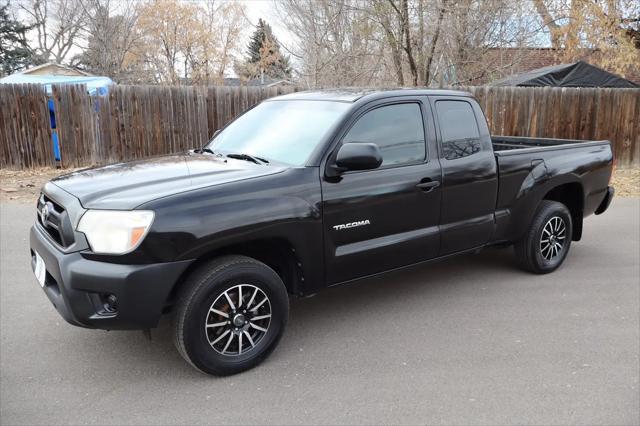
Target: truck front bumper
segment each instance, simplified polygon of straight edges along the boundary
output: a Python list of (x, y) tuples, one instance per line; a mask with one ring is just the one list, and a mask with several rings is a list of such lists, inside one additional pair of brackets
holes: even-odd
[(596, 210), (594, 215), (598, 215), (603, 213), (607, 210), (610, 205), (615, 193), (614, 187), (610, 186), (608, 186), (605, 197), (604, 198), (601, 202), (599, 206)]
[(137, 265), (127, 265), (95, 261), (84, 258), (80, 252), (64, 253), (57, 248), (36, 223), (30, 230), (31, 262), (35, 270), (36, 252), (43, 259), (46, 270), (43, 290), (61, 316), (68, 322), (74, 325), (83, 327), (112, 330), (119, 329), (146, 329), (156, 327), (166, 305), (168, 297), (180, 276), (192, 262), (191, 260), (165, 263)]

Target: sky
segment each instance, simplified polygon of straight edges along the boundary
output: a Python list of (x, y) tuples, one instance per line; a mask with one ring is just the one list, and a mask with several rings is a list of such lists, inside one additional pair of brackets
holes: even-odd
[(270, 0), (241, 0), (240, 3), (246, 6), (247, 12), (247, 17), (254, 26), (260, 17), (269, 21), (275, 21), (275, 16), (273, 10), (273, 2)]

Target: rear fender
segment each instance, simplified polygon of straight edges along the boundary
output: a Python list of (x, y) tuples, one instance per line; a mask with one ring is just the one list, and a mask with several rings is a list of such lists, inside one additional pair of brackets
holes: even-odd
[[(579, 206), (573, 206), (565, 200), (549, 195), (553, 193), (554, 189), (570, 184), (582, 187), (579, 177), (572, 174), (557, 176), (550, 178), (546, 166), (542, 163), (534, 167), (523, 181), (516, 198), (512, 204), (511, 213), (512, 220), (510, 228), (507, 235), (511, 236), (511, 241), (516, 241), (522, 237), (529, 228), (537, 211), (540, 202), (544, 199), (549, 199), (561, 202), (566, 205), (570, 209), (574, 225), (573, 240), (580, 240), (582, 232), (582, 207), (584, 203), (584, 193), (582, 190), (578, 197), (580, 201)], [(545, 173), (541, 174), (544, 169)]]

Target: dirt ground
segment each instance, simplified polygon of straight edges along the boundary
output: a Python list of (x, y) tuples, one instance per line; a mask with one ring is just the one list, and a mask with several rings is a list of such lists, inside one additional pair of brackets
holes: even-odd
[[(55, 177), (73, 171), (69, 169), (61, 170), (62, 169), (43, 168), (24, 171), (0, 170), (0, 201), (8, 201), (27, 202), (36, 200), (41, 188), (46, 182)], [(626, 197), (631, 196), (640, 196), (640, 168), (635, 168), (631, 169), (616, 169), (612, 183), (616, 191), (616, 196)]]
[(616, 170), (612, 183), (616, 192), (616, 196), (640, 196), (640, 168), (634, 168), (630, 169), (620, 169)]
[(37, 169), (19, 171), (2, 169), (0, 172), (0, 201), (16, 201), (21, 202), (36, 201), (42, 187), (48, 181), (58, 176), (74, 171), (76, 169), (66, 169), (41, 168)]

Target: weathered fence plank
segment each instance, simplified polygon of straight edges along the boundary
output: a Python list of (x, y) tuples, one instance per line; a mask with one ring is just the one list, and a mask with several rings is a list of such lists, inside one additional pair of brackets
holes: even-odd
[[(54, 165), (47, 100), (53, 97), (61, 150), (63, 167), (78, 167), (122, 161), (181, 151), (201, 146), (236, 116), (264, 99), (296, 90), (289, 88), (215, 87), (112, 86), (107, 96), (89, 96), (84, 86), (65, 85), (54, 86), (51, 96), (39, 85), (0, 85), (0, 168), (22, 169)], [(640, 89), (589, 89), (493, 87), (456, 87), (474, 94), (485, 112), (492, 133), (497, 134), (575, 139), (610, 139), (619, 165), (640, 165)]]
[(17, 169), (50, 166), (54, 164), (52, 151), (50, 126), (46, 92), (40, 85), (0, 85), (0, 167)]

